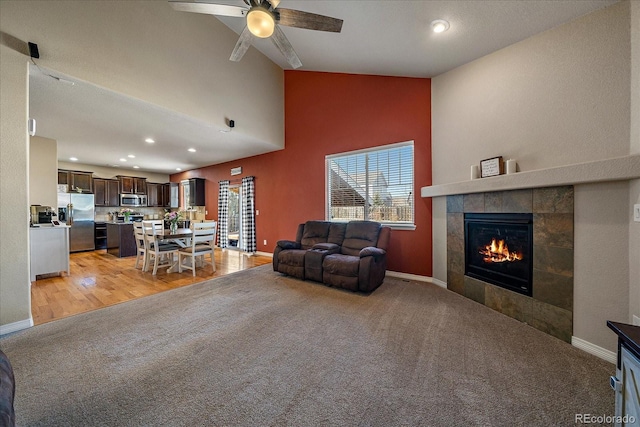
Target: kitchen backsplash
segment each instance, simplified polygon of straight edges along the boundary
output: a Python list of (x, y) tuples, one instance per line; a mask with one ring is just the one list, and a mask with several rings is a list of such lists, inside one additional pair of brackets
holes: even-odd
[[(153, 207), (136, 207), (131, 209), (136, 212), (144, 215), (144, 219), (163, 219), (167, 208)], [(119, 212), (121, 208), (117, 207), (95, 207), (95, 221), (101, 222), (102, 221), (107, 222), (113, 220), (111, 213), (115, 212)], [(185, 219), (198, 220), (205, 220), (205, 207), (195, 207), (190, 211), (188, 211)], [(175, 208), (170, 210), (176, 210)]]

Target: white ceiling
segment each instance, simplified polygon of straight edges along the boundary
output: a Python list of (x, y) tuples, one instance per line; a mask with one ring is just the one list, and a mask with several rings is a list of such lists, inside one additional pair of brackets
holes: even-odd
[[(284, 27), (283, 30), (303, 63), (301, 70), (414, 77), (433, 77), (507, 46), (613, 3), (618, 0), (407, 1), (403, 0), (282, 0), (280, 7), (301, 10), (344, 19), (343, 29), (339, 34)], [(223, 133), (200, 121), (141, 101), (108, 91), (69, 76), (61, 76), (76, 84), (62, 84), (32, 65), (30, 81), (30, 115), (37, 119), (37, 135), (58, 140), (58, 160), (67, 162), (74, 155), (81, 163), (130, 169), (134, 165), (151, 172), (174, 173), (178, 167), (185, 170), (264, 153), (273, 150), (273, 146), (265, 142), (248, 138), (235, 131)], [(290, 68), (271, 41), (255, 39), (252, 45), (284, 69)], [(238, 34), (244, 29), (244, 18), (217, 18), (211, 15), (208, 19), (219, 19)], [(450, 22), (450, 30), (436, 35), (430, 31), (430, 22), (436, 19), (445, 19)], [(139, 144), (147, 135), (140, 134), (140, 128), (155, 129), (153, 137), (164, 144)], [(216, 3), (243, 5), (242, 0), (221, 0)], [(184, 146), (196, 148), (196, 153), (186, 152)], [(229, 56), (235, 46), (228, 46)], [(131, 153), (135, 158), (126, 158)]]

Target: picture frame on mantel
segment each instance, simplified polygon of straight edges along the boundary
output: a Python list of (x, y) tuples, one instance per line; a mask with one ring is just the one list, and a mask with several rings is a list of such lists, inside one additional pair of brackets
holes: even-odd
[(504, 174), (504, 162), (502, 156), (491, 158), (480, 161), (480, 166), (481, 178), (484, 178)]

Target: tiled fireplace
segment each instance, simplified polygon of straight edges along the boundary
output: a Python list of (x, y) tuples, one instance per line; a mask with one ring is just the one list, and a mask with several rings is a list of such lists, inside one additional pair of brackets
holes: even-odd
[[(486, 306), (566, 341), (571, 343), (573, 300), (573, 186), (479, 193), (447, 196), (447, 285), (449, 289)], [(471, 234), (486, 240), (491, 233), (496, 234), (487, 241), (487, 252), (491, 245), (497, 246), (502, 239), (511, 244), (515, 262), (490, 265), (486, 258), (496, 255), (483, 255), (477, 256), (479, 245), (474, 243), (472, 248), (465, 248), (465, 230), (475, 230)], [(494, 224), (501, 218), (514, 218), (521, 224), (512, 227)], [(469, 226), (469, 222), (486, 216), (476, 214), (489, 214), (489, 225)], [(525, 282), (519, 281), (504, 285), (506, 275), (523, 275)], [(524, 243), (527, 226), (532, 232), (532, 244)], [(465, 269), (465, 258), (478, 266)], [(489, 278), (481, 279), (482, 275), (488, 269)], [(465, 227), (465, 213), (468, 218)], [(528, 285), (526, 274), (530, 275)]]

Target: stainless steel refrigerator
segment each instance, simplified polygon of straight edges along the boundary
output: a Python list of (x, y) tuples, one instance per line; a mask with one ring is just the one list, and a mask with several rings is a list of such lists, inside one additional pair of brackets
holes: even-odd
[(58, 193), (58, 218), (61, 222), (65, 222), (69, 227), (70, 252), (74, 252), (91, 250), (95, 250), (94, 226), (95, 214), (95, 203), (93, 194), (67, 193)]

